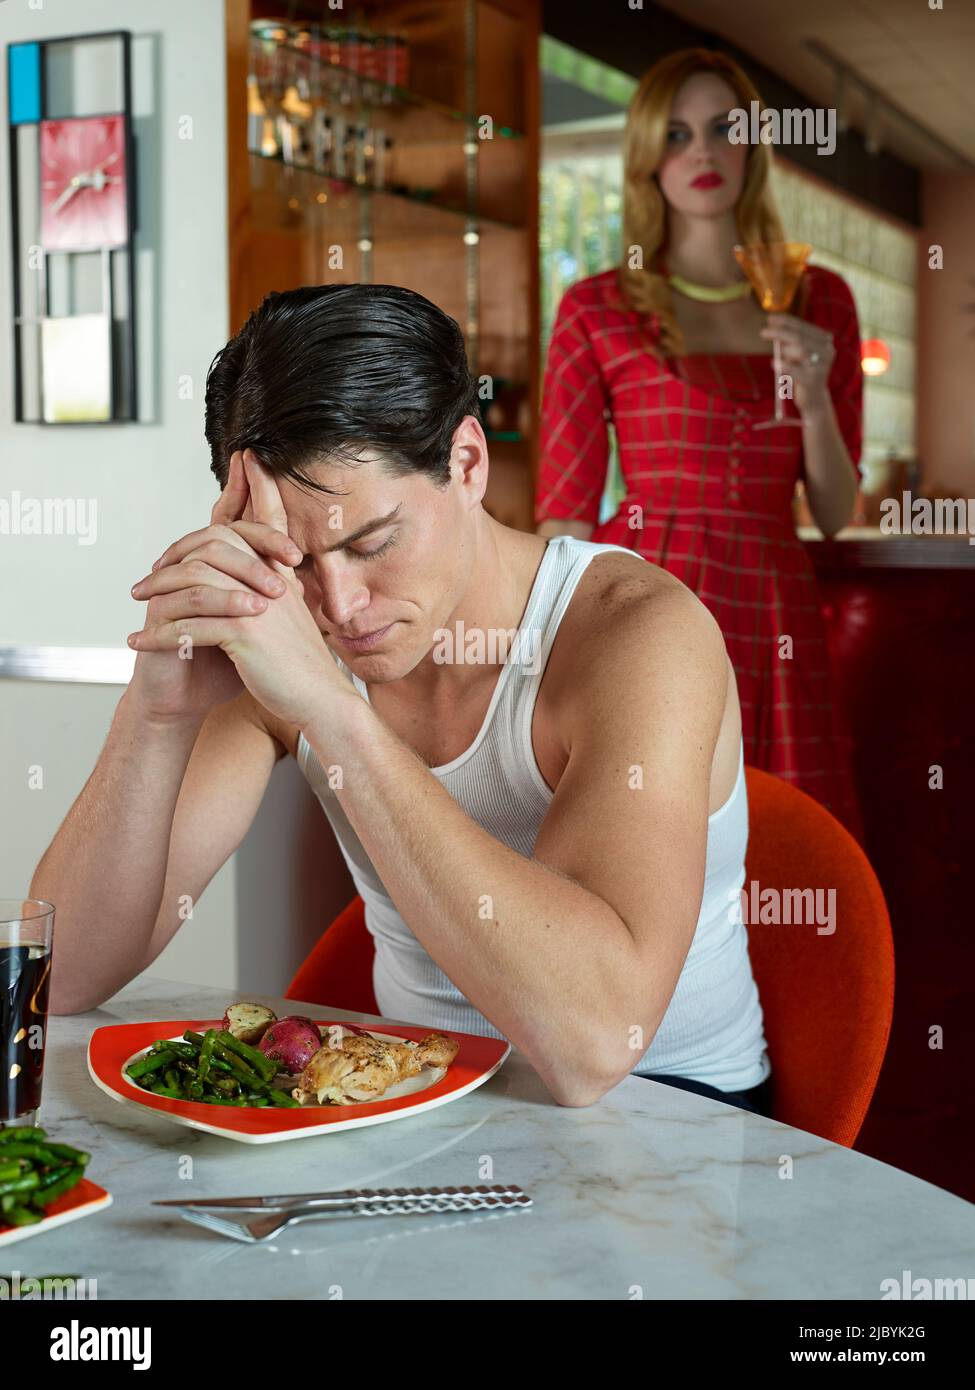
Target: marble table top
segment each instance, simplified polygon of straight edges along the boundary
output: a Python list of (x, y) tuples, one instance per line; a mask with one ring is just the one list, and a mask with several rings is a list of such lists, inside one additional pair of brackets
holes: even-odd
[[(29, 1274), (69, 1271), (97, 1279), (98, 1299), (374, 1298), (579, 1299), (881, 1299), (885, 1280), (975, 1278), (975, 1206), (895, 1168), (787, 1126), (675, 1088), (631, 1076), (591, 1108), (559, 1107), (522, 1056), (514, 1051), (493, 1079), (457, 1101), (403, 1120), (278, 1144), (249, 1146), (187, 1128), (108, 1097), (88, 1077), (87, 1040), (98, 1025), (145, 1020), (220, 1017), (233, 992), (142, 978), (90, 1013), (50, 1018), (40, 1123), (57, 1139), (92, 1151), (88, 1175), (114, 1195), (112, 1207), (5, 1249), (3, 1268)], [(310, 1222), (287, 1229), (275, 1244), (248, 1246), (205, 1230), (149, 1203), (153, 1199), (367, 1187), (457, 1186), (515, 1182), (534, 1198), (531, 1210)], [(249, 994), (283, 1014), (302, 1011), (297, 1002)], [(370, 1016), (329, 1009), (330, 1016), (369, 1023)]]

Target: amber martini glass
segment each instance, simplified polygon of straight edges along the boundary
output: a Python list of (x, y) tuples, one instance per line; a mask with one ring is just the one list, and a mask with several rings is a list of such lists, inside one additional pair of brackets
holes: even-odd
[[(811, 244), (791, 242), (770, 242), (734, 247), (735, 258), (749, 280), (763, 310), (772, 313), (782, 313), (789, 310), (812, 248)], [(775, 384), (775, 409), (773, 418), (753, 425), (755, 429), (770, 428), (780, 425), (801, 425), (801, 420), (786, 415), (779, 391), (779, 383), (782, 375), (781, 344), (777, 336), (773, 341), (773, 361)]]

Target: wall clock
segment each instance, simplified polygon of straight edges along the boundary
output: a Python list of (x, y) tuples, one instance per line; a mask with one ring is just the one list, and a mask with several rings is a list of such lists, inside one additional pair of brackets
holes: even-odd
[(128, 239), (126, 185), (126, 146), (124, 117), (114, 116), (45, 121), (40, 124), (41, 239), (46, 251), (123, 247)]
[(14, 302), (15, 418), (18, 422), (52, 424), (107, 423), (136, 420), (134, 233), (135, 229), (135, 158), (131, 111), (130, 32), (113, 31), (9, 45), (7, 52)]

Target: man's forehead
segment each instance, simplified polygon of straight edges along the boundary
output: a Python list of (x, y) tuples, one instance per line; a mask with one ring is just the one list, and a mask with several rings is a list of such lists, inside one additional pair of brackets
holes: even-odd
[[(290, 519), (318, 527), (329, 524), (329, 518), (361, 516), (364, 521), (377, 510), (370, 502), (370, 492), (379, 491), (377, 484), (381, 476), (374, 459), (365, 451), (362, 465), (351, 468), (338, 463), (319, 460), (300, 464), (300, 474), (309, 482), (300, 482), (286, 475), (279, 475), (277, 481), (283, 504)], [(332, 520), (333, 527), (346, 523)], [(327, 493), (317, 488), (331, 489)]]
[(388, 490), (346, 489), (339, 495), (311, 492), (292, 486), (287, 491), (282, 487), (282, 498), (288, 523), (288, 533), (297, 545), (305, 551), (338, 549), (360, 535), (365, 535), (402, 518), (402, 504), (389, 497)]
[(362, 503), (355, 490), (346, 485), (336, 489), (334, 493), (321, 492), (292, 483), (290, 479), (279, 479), (278, 484), (283, 504), (289, 520), (301, 525), (320, 529), (324, 527), (343, 527), (347, 524), (345, 519), (354, 516)]

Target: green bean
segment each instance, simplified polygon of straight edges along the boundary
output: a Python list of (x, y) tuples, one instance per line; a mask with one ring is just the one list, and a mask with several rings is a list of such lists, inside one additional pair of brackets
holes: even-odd
[(25, 1164), (19, 1160), (15, 1160), (10, 1162), (0, 1162), (0, 1182), (7, 1181), (20, 1175), (24, 1168)]
[[(184, 1053), (180, 1053), (177, 1062), (177, 1066), (196, 1071), (198, 1066), (200, 1051), (191, 1049)], [(229, 1072), (231, 1069), (228, 1063), (213, 1055), (211, 1059), (211, 1070)]]
[[(233, 1076), (233, 1069), (230, 1064), (226, 1062), (222, 1059), (215, 1056), (211, 1060), (211, 1072), (218, 1072), (226, 1077)], [(197, 1070), (196, 1065), (188, 1061), (181, 1060), (177, 1062), (177, 1067), (185, 1073), (195, 1075)]]
[(208, 1028), (200, 1049), (196, 1075), (188, 1084), (188, 1092), (195, 1099), (203, 1099), (203, 1089), (209, 1073), (213, 1056), (213, 1050), (218, 1030)]
[(224, 1060), (228, 1062), (234, 1075), (249, 1085), (251, 1089), (259, 1089), (266, 1084), (264, 1078), (233, 1052), (225, 1049), (221, 1043), (215, 1041), (214, 1046), (215, 1053)]
[(31, 1170), (19, 1177), (0, 1183), (0, 1196), (29, 1191), (37, 1188), (40, 1183), (40, 1176), (36, 1170)]
[(207, 1079), (213, 1056), (214, 1044), (217, 1038), (217, 1029), (208, 1029), (204, 1037), (204, 1041), (201, 1047), (199, 1063), (198, 1076), (201, 1083)]
[(44, 1219), (43, 1212), (28, 1206), (18, 1205), (8, 1209), (5, 1214), (7, 1223), (13, 1226), (24, 1226), (36, 1223)]
[(138, 1061), (130, 1065), (126, 1070), (126, 1074), (132, 1079), (138, 1079), (147, 1074), (165, 1067), (174, 1060), (174, 1055), (171, 1049), (164, 1049), (154, 1054), (148, 1054)]
[(46, 1131), (40, 1127), (23, 1126), (19, 1127), (0, 1128), (0, 1144), (25, 1139), (42, 1140), (46, 1138)]
[(269, 1098), (274, 1105), (284, 1108), (294, 1108), (300, 1106), (300, 1102), (290, 1094), (274, 1088), (268, 1088), (268, 1094)]
[(240, 1041), (229, 1032), (222, 1030), (218, 1034), (218, 1040), (227, 1050), (235, 1054), (250, 1065), (266, 1083), (272, 1080), (278, 1069), (278, 1063), (268, 1057), (258, 1049)]
[(56, 1163), (58, 1156), (48, 1145), (25, 1142), (9, 1143), (4, 1149), (3, 1153), (4, 1159), (22, 1158), (34, 1160), (45, 1164)]
[(49, 1169), (40, 1175), (39, 1191), (43, 1191), (53, 1185), (57, 1182), (76, 1166), (81, 1166), (70, 1162), (66, 1162)]
[(58, 1157), (84, 1166), (90, 1161), (90, 1153), (65, 1144), (49, 1142), (46, 1146), (49, 1151)]
[(207, 1084), (218, 1094), (233, 1096), (239, 1094), (241, 1090), (241, 1086), (239, 1081), (232, 1077), (210, 1077)]
[(34, 1193), (31, 1199), (32, 1204), (36, 1207), (43, 1207), (47, 1206), (73, 1188), (81, 1179), (84, 1171), (82, 1165), (74, 1165), (56, 1181)]
[(181, 1064), (180, 1071), (180, 1091), (184, 1099), (194, 1099), (194, 1087), (197, 1083), (196, 1069), (186, 1064)]
[[(129, 1075), (146, 1089), (156, 1094), (207, 1104), (264, 1107), (271, 1105), (292, 1108), (299, 1104), (294, 1098), (270, 1085), (280, 1066), (255, 1048), (241, 1042), (224, 1029), (208, 1028), (203, 1034), (191, 1029), (185, 1030), (180, 1041), (159, 1040), (142, 1059), (129, 1070)], [(164, 1083), (151, 1074), (168, 1063)], [(178, 1073), (179, 1081), (173, 1084), (172, 1072)]]

